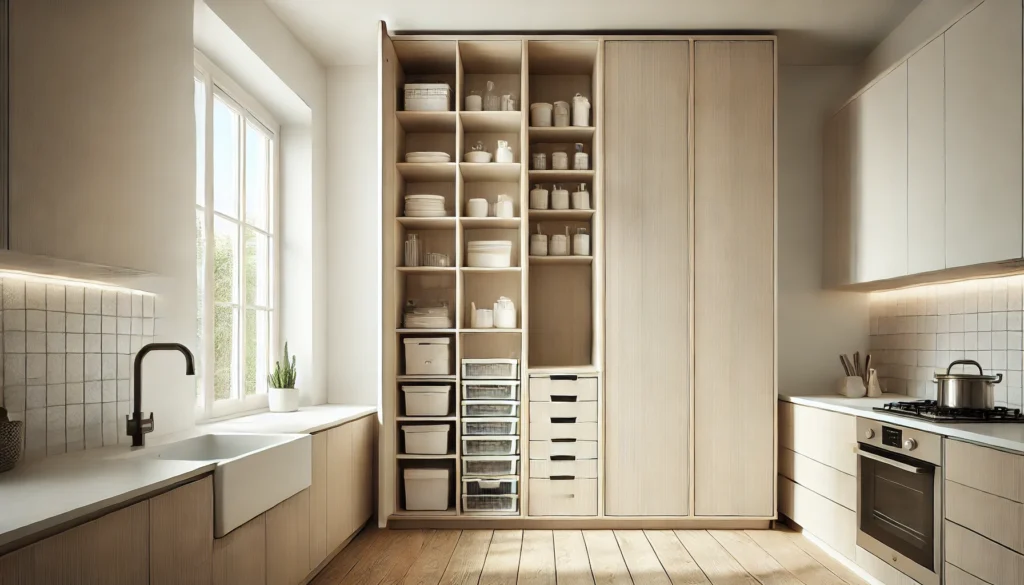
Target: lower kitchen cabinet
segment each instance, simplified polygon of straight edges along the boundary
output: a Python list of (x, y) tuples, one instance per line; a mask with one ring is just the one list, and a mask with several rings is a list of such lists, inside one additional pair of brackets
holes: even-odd
[(309, 573), (310, 513), (309, 489), (307, 488), (266, 512), (266, 585), (297, 585)]
[(312, 481), (309, 490), (310, 503), (309, 508), (310, 525), (309, 548), (309, 568), (313, 571), (328, 555), (327, 536), (327, 464), (328, 432), (321, 432), (312, 435)]
[[(326, 431), (326, 549), (328, 553), (335, 550), (371, 517), (373, 506), (373, 471), (376, 424), (376, 417), (369, 416)], [(314, 468), (314, 477), (318, 474)]]
[(150, 585), (205, 585), (211, 583), (212, 571), (213, 527), (213, 476), (206, 477), (150, 499), (150, 522), (149, 551)]
[(214, 540), (212, 561), (213, 565), (212, 585), (263, 585), (267, 583), (266, 576), (267, 563), (265, 551), (267, 551), (266, 514), (261, 514), (223, 537)]

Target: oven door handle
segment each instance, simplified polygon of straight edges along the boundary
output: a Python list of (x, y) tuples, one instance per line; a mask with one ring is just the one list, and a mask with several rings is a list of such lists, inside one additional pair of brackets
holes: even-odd
[(857, 455), (883, 463), (904, 471), (915, 474), (922, 474), (927, 473), (930, 469), (922, 467), (913, 466), (873, 453), (864, 450), (857, 447), (854, 450)]

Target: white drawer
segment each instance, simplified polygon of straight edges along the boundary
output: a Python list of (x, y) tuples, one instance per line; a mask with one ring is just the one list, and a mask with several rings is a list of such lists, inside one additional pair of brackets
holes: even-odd
[(535, 460), (530, 460), (530, 478), (552, 478), (575, 479), (579, 478), (586, 479), (596, 479), (598, 468), (597, 459), (568, 461), (558, 460)]
[(596, 401), (598, 394), (597, 377), (561, 376), (546, 376), (542, 377), (530, 377), (530, 402), (567, 402)]
[(598, 459), (598, 443), (594, 441), (555, 442), (551, 441), (530, 441), (530, 459), (574, 458), (579, 460)]
[(530, 420), (538, 422), (558, 420), (562, 422), (597, 422), (598, 409), (597, 402), (589, 401), (585, 402), (530, 402)]
[(597, 422), (581, 423), (553, 423), (548, 421), (538, 422), (530, 422), (530, 440), (537, 440), (575, 439), (579, 441), (596, 441), (598, 432), (597, 426)]
[(598, 488), (596, 479), (556, 480), (542, 479), (531, 479), (529, 484), (530, 488), (529, 499), (529, 516), (596, 516), (598, 509)]

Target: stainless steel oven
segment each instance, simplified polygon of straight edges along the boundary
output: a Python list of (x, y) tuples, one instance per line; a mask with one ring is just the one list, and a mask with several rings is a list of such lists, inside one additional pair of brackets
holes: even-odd
[(942, 530), (942, 443), (940, 435), (858, 417), (857, 421), (858, 443), (858, 522), (857, 545), (923, 585), (939, 585), (941, 572)]

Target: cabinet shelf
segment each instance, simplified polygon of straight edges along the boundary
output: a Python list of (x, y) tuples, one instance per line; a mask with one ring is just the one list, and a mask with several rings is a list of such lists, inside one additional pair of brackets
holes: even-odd
[(415, 163), (401, 162), (396, 164), (397, 169), (404, 179), (410, 183), (423, 182), (443, 182), (454, 181), (455, 177), (455, 173), (456, 163)]
[(521, 111), (469, 111), (460, 112), (464, 132), (483, 133), (514, 132), (518, 133), (521, 129), (522, 115)]
[(454, 267), (443, 267), (422, 266), (418, 267), (397, 267), (396, 270), (401, 273), (412, 274), (437, 274), (454, 273), (457, 269)]
[(512, 229), (520, 227), (522, 218), (474, 217), (463, 217), (459, 219), (465, 228), (483, 229)]
[(449, 416), (396, 416), (396, 422), (455, 422), (458, 418), (453, 415)]
[(399, 123), (406, 132), (454, 132), (456, 128), (456, 113), (449, 111), (397, 111), (396, 115)]
[(573, 126), (563, 127), (531, 127), (529, 129), (530, 142), (559, 143), (571, 143), (592, 141), (595, 131), (595, 127), (577, 127)]
[(397, 509), (392, 514), (393, 517), (401, 517), (405, 519), (412, 517), (421, 517), (426, 518), (442, 516), (456, 516), (457, 513), (455, 507), (451, 507), (443, 511), (412, 511)]
[(519, 333), (524, 331), (520, 328), (509, 329), (505, 328), (486, 328), (484, 329), (460, 329), (458, 333), (487, 334)]
[(423, 382), (440, 381), (440, 382), (455, 381), (458, 377), (454, 375), (399, 375), (396, 379), (400, 382), (412, 382), (419, 381)]
[(459, 270), (469, 273), (515, 273), (523, 271), (521, 267), (494, 268), (480, 267), (463, 267)]
[(512, 182), (520, 180), (521, 168), (520, 163), (473, 163), (463, 162), (459, 163), (461, 172), (463, 177), (466, 181), (477, 182)]
[(428, 329), (422, 328), (398, 328), (395, 333), (402, 334), (453, 334), (457, 332), (455, 328)]
[(443, 455), (429, 455), (407, 454), (400, 454), (395, 455), (397, 459), (415, 460), (441, 460), (456, 459), (457, 455), (454, 453), (450, 453)]
[(593, 256), (573, 256), (530, 256), (529, 260), (531, 264), (553, 264), (576, 265), (584, 265), (593, 263)]
[(594, 174), (594, 170), (530, 170), (529, 175), (530, 183), (558, 183), (589, 182), (593, 180)]
[(447, 229), (452, 229), (455, 227), (456, 217), (409, 217), (401, 216), (396, 218), (399, 223), (408, 228), (415, 229), (434, 229), (438, 230)]
[(565, 210), (534, 210), (530, 209), (527, 215), (531, 221), (589, 221), (593, 216), (596, 211), (592, 209), (580, 210), (573, 209)]

